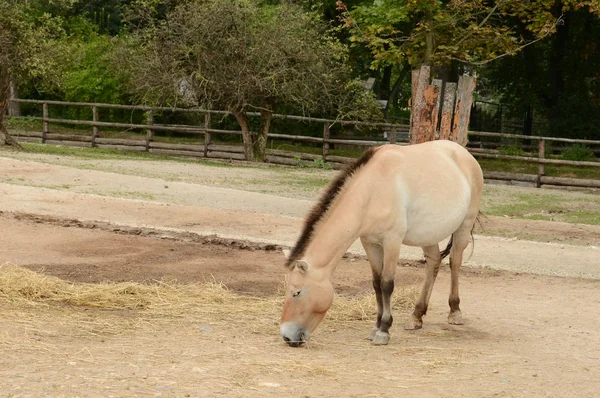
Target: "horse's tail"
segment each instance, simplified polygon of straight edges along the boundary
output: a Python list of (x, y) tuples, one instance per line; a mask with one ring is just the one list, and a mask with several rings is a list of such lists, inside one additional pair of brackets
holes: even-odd
[(442, 260), (447, 257), (450, 253), (451, 249), (453, 245), (453, 235), (452, 235), (445, 249), (444, 250), (440, 252), (441, 258)]
[[(470, 233), (471, 235), (471, 240), (473, 243), (471, 255), (469, 256), (469, 260), (472, 255), (474, 251), (474, 244), (475, 244), (473, 236), (473, 231), (475, 227), (475, 224), (479, 224), (481, 228), (482, 225), (481, 220), (482, 216), (487, 219), (487, 217), (480, 211), (476, 219), (476, 223), (474, 223)], [(441, 258), (442, 260), (447, 257), (450, 253), (453, 245), (453, 235), (452, 235), (445, 249), (444, 250), (440, 252)]]

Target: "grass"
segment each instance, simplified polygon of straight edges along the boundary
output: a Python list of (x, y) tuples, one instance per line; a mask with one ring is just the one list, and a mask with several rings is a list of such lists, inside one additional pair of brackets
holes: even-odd
[[(538, 165), (534, 163), (528, 163), (515, 160), (491, 159), (484, 159), (480, 158), (478, 161), (484, 171), (508, 172), (512, 173), (537, 174)], [(579, 167), (564, 165), (551, 165), (549, 164), (545, 166), (545, 175), (555, 177), (566, 177), (592, 179), (600, 179), (600, 167)]]
[(512, 187), (485, 186), (482, 202), (482, 210), (486, 215), (505, 216), (527, 219), (538, 220), (558, 221), (572, 223), (578, 223), (594, 225), (600, 225), (600, 197), (596, 194), (573, 192), (552, 191)]

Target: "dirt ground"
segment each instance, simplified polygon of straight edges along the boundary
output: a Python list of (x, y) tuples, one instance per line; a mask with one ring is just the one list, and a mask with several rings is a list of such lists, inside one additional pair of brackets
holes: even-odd
[[(54, 307), (17, 309), (1, 315), (0, 346), (0, 396), (259, 396), (557, 396), (595, 396), (600, 386), (600, 353), (595, 349), (600, 341), (600, 320), (595, 315), (600, 304), (600, 282), (580, 279), (522, 275), (490, 270), (464, 270), (461, 281), (461, 296), (466, 325), (453, 327), (445, 323), (449, 277), (446, 269), (441, 270), (423, 330), (411, 333), (401, 329), (408, 312), (396, 313), (392, 341), (388, 347), (371, 347), (364, 338), (370, 330), (371, 322), (351, 322), (335, 329), (322, 325), (307, 348), (293, 349), (285, 346), (278, 336), (277, 319), (258, 314), (270, 327), (265, 331), (254, 332), (253, 320), (229, 319), (227, 314), (138, 320), (135, 313)], [(182, 282), (223, 281), (230, 289), (245, 295), (268, 296), (276, 295), (284, 276), (280, 252), (242, 250), (221, 246), (125, 235), (94, 229), (82, 229), (0, 217), (1, 229), (12, 233), (0, 235), (1, 259), (74, 282), (149, 281), (169, 276)], [(341, 262), (335, 277), (336, 292), (342, 296), (370, 292), (369, 265), (363, 260)], [(396, 282), (399, 289), (421, 283), (424, 271), (415, 263), (400, 265)], [(102, 324), (129, 324), (115, 332)]]
[[(189, 165), (125, 163), (124, 168), (137, 173), (120, 174), (113, 162), (89, 161), (86, 168), (45, 163), (39, 159), (25, 164), (2, 158), (0, 179), (0, 264), (9, 263), (78, 283), (134, 281), (149, 283), (172, 277), (181, 283), (222, 282), (234, 293), (262, 304), (234, 317), (226, 311), (157, 316), (141, 312), (58, 305), (18, 305), (4, 300), (0, 312), (0, 397), (147, 397), (277, 396), (310, 397), (474, 396), (489, 397), (538, 396), (542, 397), (597, 396), (600, 386), (600, 321), (600, 280), (545, 275), (543, 264), (558, 260), (566, 275), (582, 275), (583, 269), (598, 268), (597, 253), (600, 234), (598, 227), (494, 218), (493, 233), (508, 238), (528, 230), (539, 242), (480, 237), (475, 251), (489, 254), (483, 267), (464, 267), (461, 277), (461, 304), (466, 324), (460, 327), (446, 324), (449, 276), (445, 265), (439, 275), (422, 331), (407, 332), (401, 328), (411, 310), (397, 308), (389, 347), (372, 347), (366, 339), (373, 320), (336, 322), (326, 319), (305, 348), (287, 348), (278, 335), (279, 303), (264, 312), (265, 303), (277, 302), (284, 277), (281, 252), (264, 237), (276, 233), (280, 244), (293, 240), (301, 215), (311, 203), (293, 190), (286, 193), (286, 201), (277, 200), (272, 187), (267, 195), (207, 181), (165, 181), (163, 173), (192, 173), (198, 170)], [(342, 260), (333, 280), (339, 297), (353, 297), (372, 292), (369, 265), (360, 258)], [(423, 279), (422, 265), (415, 259), (399, 263), (396, 282), (398, 292), (420, 286)], [(260, 243), (197, 237), (213, 229)], [(269, 168), (252, 170), (252, 178), (266, 181), (278, 172)], [(218, 168), (219, 181), (238, 178), (244, 172)], [(527, 269), (528, 273), (492, 269)], [(519, 266), (507, 267), (506, 256)], [(55, 162), (76, 162), (59, 158)]]

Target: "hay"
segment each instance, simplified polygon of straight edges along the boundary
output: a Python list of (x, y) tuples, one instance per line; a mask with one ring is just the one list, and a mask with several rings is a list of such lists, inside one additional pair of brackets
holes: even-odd
[[(262, 298), (236, 294), (217, 282), (189, 284), (181, 284), (174, 280), (162, 280), (147, 284), (129, 282), (92, 284), (88, 283), (73, 283), (16, 266), (6, 264), (0, 267), (0, 302), (9, 303), (15, 306), (47, 306), (66, 305), (80, 307), (114, 310), (130, 310), (141, 316), (161, 316), (200, 317), (205, 322), (227, 321), (232, 319), (241, 320), (255, 333), (271, 332), (277, 326), (283, 303), (282, 296)], [(363, 294), (349, 297), (343, 296), (336, 297), (332, 309), (328, 312), (327, 321), (328, 326), (361, 322), (372, 322), (376, 315), (376, 302), (374, 294)], [(418, 292), (413, 288), (398, 288), (392, 297), (394, 311), (406, 311), (414, 304)]]

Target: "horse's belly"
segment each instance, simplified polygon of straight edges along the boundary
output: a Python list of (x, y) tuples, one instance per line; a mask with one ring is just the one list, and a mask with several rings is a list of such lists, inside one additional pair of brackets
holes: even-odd
[(452, 207), (444, 206), (412, 209), (407, 216), (407, 227), (403, 242), (405, 245), (422, 247), (437, 244), (454, 233), (460, 226), (463, 222), (467, 214), (469, 207), (469, 201), (466, 191), (464, 197), (456, 196)]

